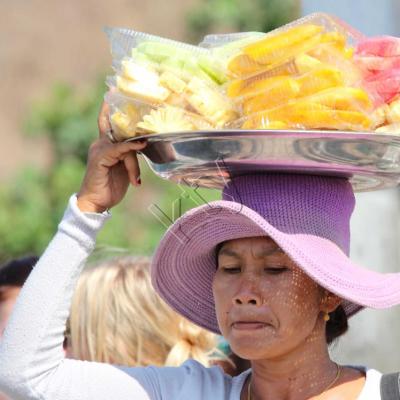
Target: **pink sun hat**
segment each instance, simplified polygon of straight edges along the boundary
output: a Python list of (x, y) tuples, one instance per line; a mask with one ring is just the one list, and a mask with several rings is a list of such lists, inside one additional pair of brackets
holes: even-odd
[(301, 269), (320, 285), (343, 299), (342, 305), (348, 318), (364, 307), (387, 308), (400, 303), (400, 273), (390, 273), (384, 274), (368, 270), (354, 263), (349, 259), (350, 237), (350, 218), (355, 205), (355, 199), (351, 185), (347, 179), (321, 176), (286, 174), (264, 174), (235, 177), (223, 190), (223, 200), (211, 202), (188, 211), (167, 230), (155, 253), (152, 264), (152, 281), (155, 288), (164, 300), (179, 313), (198, 325), (216, 333), (220, 333), (217, 321), (212, 290), (212, 282), (216, 267), (216, 248), (218, 244), (233, 239), (262, 236), (269, 236), (280, 246)]

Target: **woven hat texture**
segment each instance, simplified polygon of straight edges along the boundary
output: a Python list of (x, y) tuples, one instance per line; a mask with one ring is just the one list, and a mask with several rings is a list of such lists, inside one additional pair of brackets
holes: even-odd
[(400, 274), (383, 274), (368, 270), (354, 263), (349, 259), (350, 235), (350, 218), (354, 208), (355, 200), (351, 185), (346, 179), (320, 176), (285, 174), (266, 174), (262, 175), (247, 175), (235, 178), (224, 189), (222, 194), (223, 200), (212, 202), (188, 211), (167, 230), (154, 255), (152, 265), (152, 277), (153, 285), (164, 300), (178, 312), (195, 323), (219, 334), (212, 291), (212, 282), (216, 267), (216, 246), (224, 241), (246, 237), (269, 236), (283, 249), (302, 270), (323, 287), (341, 297), (346, 313), (349, 317), (364, 307), (386, 308), (400, 303)]

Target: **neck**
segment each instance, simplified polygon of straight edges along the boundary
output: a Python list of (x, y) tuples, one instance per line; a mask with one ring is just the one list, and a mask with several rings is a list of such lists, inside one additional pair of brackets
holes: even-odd
[(264, 360), (255, 360), (251, 362), (252, 366), (252, 373), (251, 384), (252, 400), (302, 400), (311, 398), (324, 392), (333, 381), (337, 373), (337, 366), (330, 359), (325, 340), (321, 340), (319, 344), (314, 341), (306, 342), (299, 346), (289, 353), (282, 356)]

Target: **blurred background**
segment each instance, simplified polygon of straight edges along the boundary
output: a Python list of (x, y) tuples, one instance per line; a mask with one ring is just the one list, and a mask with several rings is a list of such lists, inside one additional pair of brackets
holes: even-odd
[[(101, 0), (74, 0), (64, 1), (32, 0), (0, 0), (0, 70), (3, 78), (0, 98), (0, 262), (29, 253), (41, 253), (54, 233), (70, 194), (77, 191), (83, 174), (88, 145), (97, 135), (96, 118), (105, 90), (105, 76), (112, 73), (109, 44), (103, 30), (106, 25), (124, 27), (197, 44), (206, 33), (245, 31), (268, 31), (309, 13), (319, 11), (335, 14), (367, 35), (387, 34), (400, 35), (400, 0), (381, 0), (378, 7), (376, 0), (249, 0), (245, 1), (235, 0), (116, 0), (112, 2)], [(195, 196), (183, 196), (183, 189), (157, 178), (142, 161), (142, 189), (131, 192), (124, 202), (113, 211), (113, 220), (100, 235), (98, 247), (110, 249), (127, 248), (138, 254), (151, 254), (168, 224), (168, 218), (158, 218), (148, 209), (155, 204), (171, 219), (177, 218), (180, 207), (182, 212), (196, 205)], [(352, 223), (352, 258), (370, 268), (387, 272), (400, 271), (400, 220), (399, 191), (396, 189), (357, 195), (358, 204)], [(384, 371), (400, 370), (400, 351), (396, 348), (400, 340), (400, 307), (387, 311), (366, 310), (352, 319), (350, 332), (333, 347), (335, 357), (345, 363), (369, 365)], [(201, 194), (206, 200), (219, 199), (219, 192), (202, 190)]]

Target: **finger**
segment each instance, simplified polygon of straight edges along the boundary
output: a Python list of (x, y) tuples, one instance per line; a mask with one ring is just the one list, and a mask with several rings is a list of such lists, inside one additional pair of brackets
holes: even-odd
[(125, 167), (128, 173), (129, 179), (132, 185), (136, 186), (140, 185), (140, 169), (139, 164), (136, 153), (132, 152), (130, 152), (125, 156), (124, 161)]
[(101, 164), (105, 166), (111, 166), (124, 159), (127, 154), (133, 151), (139, 151), (145, 148), (147, 143), (145, 142), (122, 142), (124, 143), (111, 144), (104, 146), (99, 156), (102, 160)]
[(98, 120), (99, 136), (102, 137), (106, 135), (108, 131), (112, 130), (109, 118), (110, 109), (109, 104), (104, 101), (103, 102), (99, 113)]

